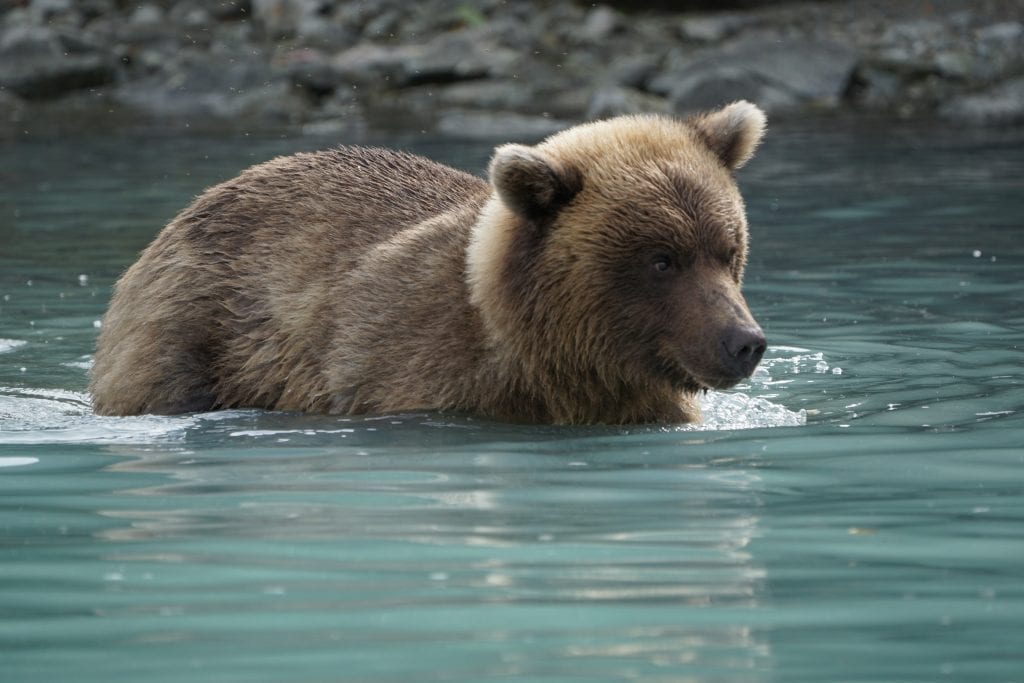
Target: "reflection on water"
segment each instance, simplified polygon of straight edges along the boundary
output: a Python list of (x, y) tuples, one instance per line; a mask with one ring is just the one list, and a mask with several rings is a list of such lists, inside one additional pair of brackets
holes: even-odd
[[(674, 462), (680, 440), (661, 431), (627, 438), (587, 435), (584, 429), (577, 436), (548, 441), (452, 442), (430, 454), (378, 445), (301, 447), (287, 452), (257, 444), (250, 450), (167, 448), (127, 455), (105, 470), (156, 483), (117, 492), (116, 507), (97, 511), (112, 522), (94, 535), (107, 546), (106, 561), (126, 569), (104, 578), (108, 590), (135, 594), (129, 604), (104, 606), (104, 618), (174, 615), (183, 619), (246, 612), (255, 598), (266, 611), (249, 614), (250, 627), (307, 639), (314, 651), (333, 639), (388, 658), (389, 641), (430, 641), (475, 661), (479, 676), (538, 676), (537, 658), (562, 675), (593, 675), (595, 680), (610, 680), (606, 665), (631, 678), (667, 666), (698, 664), (734, 671), (770, 667), (771, 645), (750, 626), (732, 620), (707, 624), (699, 617), (707, 608), (745, 613), (759, 609), (766, 573), (747, 548), (759, 532), (759, 474), (723, 457)], [(484, 661), (480, 656), (502, 642), (532, 642), (532, 652)], [(392, 661), (394, 673), (422, 671), (423, 662)], [(625, 444), (647, 454), (639, 460)]]

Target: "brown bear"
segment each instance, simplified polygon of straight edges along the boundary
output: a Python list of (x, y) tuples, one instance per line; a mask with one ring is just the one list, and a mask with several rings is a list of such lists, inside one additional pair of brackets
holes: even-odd
[(91, 390), (97, 414), (175, 413), (246, 407), (355, 415), (431, 409), (471, 413), (500, 420), (546, 423), (676, 423), (700, 420), (695, 397), (700, 390), (726, 388), (751, 375), (765, 349), (765, 339), (739, 292), (748, 250), (745, 209), (731, 172), (748, 160), (762, 137), (766, 118), (758, 107), (742, 101), (685, 121), (655, 116), (626, 116), (572, 127), (535, 146), (508, 144), (495, 149), (487, 181), (413, 155), (379, 149), (348, 147), (269, 160), (206, 192), (169, 224), (118, 282), (98, 340)]

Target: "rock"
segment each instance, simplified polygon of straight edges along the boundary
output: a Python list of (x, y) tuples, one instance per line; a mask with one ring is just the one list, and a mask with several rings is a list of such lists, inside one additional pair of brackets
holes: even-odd
[(27, 111), (27, 105), (22, 99), (10, 93), (0, 90), (0, 138), (4, 136), (4, 131), (8, 131), (12, 130), (25, 118)]
[(618, 60), (611, 68), (612, 80), (619, 85), (629, 88), (645, 90), (650, 79), (657, 74), (661, 66), (661, 58), (648, 54), (642, 54)]
[(365, 116), (356, 96), (356, 92), (350, 88), (338, 88), (324, 100), (321, 107), (311, 115), (311, 120), (304, 124), (302, 128), (303, 133), (307, 135), (329, 135), (337, 137), (343, 137), (349, 140), (355, 139), (364, 135), (368, 126)]
[(510, 76), (512, 67), (520, 58), (515, 52), (478, 38), (477, 34), (469, 32), (444, 33), (428, 43), (387, 47), (365, 43), (345, 51), (335, 57), (331, 65), (345, 81), (388, 87), (406, 87), (430, 83), (447, 83), (459, 81)]
[(157, 5), (150, 3), (145, 3), (137, 6), (128, 17), (128, 24), (134, 28), (144, 27), (147, 28), (160, 25), (164, 21), (165, 17), (164, 11)]
[(336, 11), (338, 3), (334, 0), (251, 0), (253, 20), (262, 36), (271, 40), (295, 40), (299, 45), (320, 47), (334, 51), (350, 47), (357, 41), (359, 30), (340, 13)]
[(998, 85), (982, 92), (957, 97), (939, 109), (940, 115), (954, 122), (975, 125), (1015, 125), (1024, 123), (1024, 76)]
[(25, 25), (16, 25), (0, 35), (0, 90), (8, 90), (25, 99), (44, 99), (58, 97), (70, 91), (104, 85), (114, 81), (116, 72), (113, 58), (79, 37), (62, 33), (48, 27)]
[(581, 26), (577, 28), (576, 36), (581, 42), (600, 43), (608, 39), (614, 32), (620, 28), (621, 17), (617, 11), (605, 5), (599, 5), (594, 7), (587, 13)]
[(399, 48), (395, 49), (369, 43), (362, 43), (339, 54), (331, 60), (331, 67), (340, 79), (367, 85), (397, 85), (405, 76), (407, 65), (415, 56), (412, 50)]
[(300, 24), (330, 8), (330, 4), (321, 0), (251, 0), (252, 17), (254, 21), (268, 39), (285, 39), (294, 37), (298, 31)]
[(457, 110), (451, 110), (440, 113), (436, 127), (439, 132), (453, 137), (510, 142), (534, 142), (569, 127), (573, 122), (538, 116), (526, 115), (508, 112), (492, 112)]
[(504, 78), (500, 79), (486, 79), (445, 84), (435, 84), (403, 89), (399, 96), (411, 95), (406, 106), (428, 105), (445, 109), (487, 110), (507, 112), (558, 119), (577, 119), (583, 116), (589, 104), (590, 94), (586, 88), (572, 87), (557, 79), (538, 79), (534, 82), (527, 79)]
[(891, 63), (879, 60), (866, 60), (856, 67), (846, 93), (846, 99), (857, 107), (868, 109), (882, 109), (894, 107), (904, 91), (908, 74), (901, 69), (893, 68)]
[(252, 0), (252, 17), (254, 22), (261, 30), (263, 35), (271, 39), (278, 39), (291, 37), (295, 31), (301, 11), (300, 3), (295, 0)]
[(627, 114), (638, 114), (647, 113), (668, 114), (671, 110), (671, 106), (668, 100), (658, 96), (632, 89), (612, 86), (599, 89), (594, 94), (588, 106), (586, 114), (586, 119), (598, 119)]
[(383, 12), (369, 20), (364, 27), (363, 35), (373, 40), (380, 40), (394, 37), (400, 26), (402, 18), (401, 13), (396, 10), (391, 10)]
[(941, 77), (955, 79), (966, 79), (972, 76), (977, 70), (974, 60), (970, 54), (960, 51), (947, 50), (936, 53), (932, 60), (935, 72)]
[(30, 15), (36, 24), (43, 25), (50, 24), (68, 18), (68, 15), (74, 15), (75, 7), (72, 0), (32, 0), (28, 5)]
[(211, 55), (199, 49), (181, 52), (174, 63), (167, 65), (165, 70), (129, 84), (124, 84), (115, 90), (114, 97), (118, 103), (159, 118), (169, 117), (226, 119), (241, 117), (283, 122), (298, 120), (304, 117), (308, 104), (301, 98), (285, 75), (277, 73), (250, 55)]
[(691, 16), (684, 18), (679, 28), (682, 37), (689, 40), (706, 43), (717, 43), (734, 35), (752, 22), (752, 17), (738, 13), (724, 12), (715, 14)]
[(211, 35), (214, 29), (214, 16), (206, 7), (188, 2), (182, 2), (175, 5), (168, 13), (168, 18), (173, 24), (189, 31), (189, 35), (194, 36), (196, 31), (208, 34), (206, 43), (215, 36)]
[(989, 25), (977, 30), (975, 34), (978, 41), (983, 44), (1015, 45), (1024, 39), (1024, 24), (1014, 21), (1007, 21)]
[(518, 80), (508, 79), (487, 79), (455, 83), (435, 88), (434, 98), (440, 106), (455, 109), (475, 109), (527, 112), (542, 99), (535, 88)]
[(896, 111), (904, 115), (919, 114), (933, 110), (951, 97), (955, 97), (965, 89), (977, 89), (979, 85), (995, 82), (1015, 72), (1012, 63), (991, 55), (983, 58), (965, 49), (950, 49), (934, 50), (918, 55), (912, 48), (890, 47), (862, 60), (856, 67), (845, 97), (852, 104), (863, 109)]
[(909, 49), (915, 56), (921, 54), (931, 45), (949, 42), (947, 38), (950, 28), (941, 20), (928, 18), (896, 22), (888, 26), (880, 38), (880, 44), (897, 46)]
[(82, 18), (86, 23), (101, 16), (115, 13), (117, 9), (115, 0), (78, 0), (76, 7), (81, 14)]
[(731, 65), (725, 65), (711, 69), (703, 69), (678, 81), (668, 95), (674, 112), (685, 115), (716, 108), (733, 101), (744, 99), (754, 102), (766, 111), (772, 113), (797, 107), (801, 102), (799, 97), (778, 80), (767, 78), (755, 70)]
[(340, 72), (333, 67), (329, 58), (325, 53), (319, 50), (308, 48), (291, 51), (284, 59), (284, 67), (292, 83), (307, 92), (315, 98), (320, 98), (332, 93), (346, 82)]
[[(694, 13), (672, 10), (672, 3), (647, 3), (639, 13), (625, 3), (602, 2), (477, 0), (453, 3), (447, 0), (152, 0), (0, 0), (0, 116), (97, 103), (107, 95), (148, 113), (221, 119), (250, 113), (282, 120), (344, 127), (353, 107), (417, 125), (443, 111), (446, 127), (463, 118), (478, 131), (494, 128), (481, 109), (522, 117), (527, 127), (547, 121), (647, 111), (691, 112), (739, 98), (750, 98), (776, 113), (792, 109), (848, 106), (903, 115), (939, 115), (950, 120), (977, 122), (1015, 120), (1015, 83), (1024, 73), (1024, 24), (1016, 0), (937, 3), (926, 12), (903, 3), (774, 2), (753, 0), (730, 4), (738, 10)], [(357, 85), (358, 105), (347, 102)], [(35, 101), (53, 97), (53, 108)]]
[(152, 3), (145, 3), (137, 6), (131, 13), (122, 27), (120, 32), (121, 36), (127, 38), (130, 43), (137, 45), (153, 44), (168, 37), (168, 17), (161, 7)]
[(654, 92), (668, 96), (677, 112), (683, 113), (714, 108), (736, 99), (749, 99), (769, 110), (777, 111), (802, 105), (835, 107), (845, 91), (856, 62), (853, 50), (831, 43), (755, 36), (739, 38), (725, 45), (699, 53), (699, 57), (651, 80), (649, 87)]
[(215, 19), (219, 21), (228, 21), (244, 19), (252, 14), (252, 0), (195, 0), (199, 5), (203, 9)]

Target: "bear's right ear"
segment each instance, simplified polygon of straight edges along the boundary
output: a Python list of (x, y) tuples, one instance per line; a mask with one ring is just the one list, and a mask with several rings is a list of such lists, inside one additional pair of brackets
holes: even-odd
[(502, 202), (511, 210), (529, 219), (536, 219), (555, 212), (574, 197), (582, 188), (582, 176), (574, 169), (565, 167), (536, 148), (515, 144), (507, 144), (497, 148), (489, 166), (489, 176)]
[(766, 120), (764, 112), (754, 104), (741, 100), (728, 105), (718, 110), (693, 119), (692, 124), (709, 147), (727, 168), (735, 171), (749, 160), (764, 135)]

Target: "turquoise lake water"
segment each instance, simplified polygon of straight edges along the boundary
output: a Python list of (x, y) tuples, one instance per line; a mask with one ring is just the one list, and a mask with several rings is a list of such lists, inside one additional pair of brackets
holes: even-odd
[[(85, 389), (92, 345), (113, 281), (164, 223), (202, 189), (272, 155), (335, 144), (325, 139), (146, 135), (0, 142), (0, 681), (396, 682), (563, 682), (1024, 681), (1024, 132), (969, 133), (941, 129), (853, 127), (824, 121), (800, 128), (777, 126), (741, 178), (751, 217), (752, 251), (745, 293), (771, 344), (763, 366), (747, 384), (707, 399), (705, 427), (591, 428), (522, 427), (431, 413), (352, 419), (245, 411), (174, 417), (99, 418), (91, 414)], [(494, 145), (398, 135), (359, 141), (410, 149), (479, 174)]]

